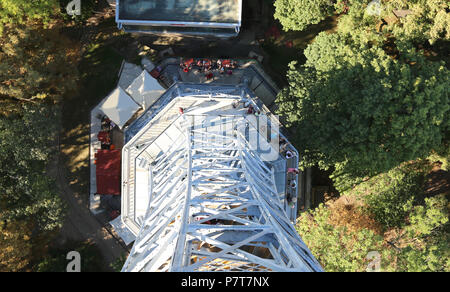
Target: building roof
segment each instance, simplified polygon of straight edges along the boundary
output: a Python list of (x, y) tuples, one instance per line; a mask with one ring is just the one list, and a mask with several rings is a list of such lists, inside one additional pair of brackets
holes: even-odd
[(150, 75), (145, 69), (137, 78), (133, 82), (126, 90), (134, 100), (134, 101), (140, 105), (145, 109), (152, 105), (166, 90), (159, 84), (157, 80)]
[(121, 129), (131, 118), (140, 108), (140, 107), (121, 87), (117, 87), (102, 103), (99, 108), (111, 120)]
[(412, 10), (406, 9), (401, 9), (397, 10), (393, 10), (393, 14), (398, 18), (402, 18), (414, 13)]
[(241, 15), (241, 0), (223, 0), (219, 1), (215, 0), (138, 0), (119, 0), (118, 18), (121, 20), (158, 21), (167, 22), (194, 22), (199, 23), (203, 22), (220, 23), (239, 23)]

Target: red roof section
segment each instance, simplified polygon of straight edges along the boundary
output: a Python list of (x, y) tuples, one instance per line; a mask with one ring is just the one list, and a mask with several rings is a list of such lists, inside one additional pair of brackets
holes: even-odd
[(120, 189), (121, 165), (121, 150), (98, 150), (97, 154), (96, 171), (97, 194), (106, 195), (120, 195), (121, 187)]

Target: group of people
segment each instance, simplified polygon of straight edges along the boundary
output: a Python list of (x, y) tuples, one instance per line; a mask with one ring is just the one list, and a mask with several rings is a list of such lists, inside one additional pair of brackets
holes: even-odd
[(228, 59), (219, 59), (215, 60), (205, 59), (200, 59), (196, 60), (192, 59), (182, 60), (180, 64), (181, 69), (186, 73), (190, 72), (192, 70), (198, 70), (198, 72), (204, 72), (207, 79), (212, 79), (214, 76), (213, 71), (216, 70), (221, 74), (225, 74), (232, 75), (234, 69), (238, 68), (238, 62)]
[(291, 208), (294, 208), (297, 201), (297, 175), (299, 174), (299, 170), (296, 168), (288, 168), (287, 171), (287, 187), (286, 185), (287, 194), (286, 196), (288, 204)]
[(244, 105), (244, 108), (247, 108), (247, 114), (251, 115), (252, 114), (256, 115), (254, 116), (258, 116), (262, 113), (259, 110), (255, 109), (256, 108), (252, 105), (250, 104), (247, 106)]
[[(297, 201), (297, 176), (299, 173), (299, 169), (290, 167), (292, 168), (287, 168), (287, 179), (286, 192), (287, 190), (286, 196), (288, 204), (291, 208), (294, 208)], [(285, 158), (288, 159), (292, 158), (296, 155), (290, 150), (287, 149), (290, 144), (287, 140), (280, 136), (279, 141), (279, 147), (280, 153), (284, 154)]]
[(287, 140), (282, 137), (280, 137), (279, 142), (279, 147), (280, 153), (282, 153), (285, 157), (287, 159), (293, 158), (295, 155), (296, 154), (291, 151), (292, 150), (288, 150), (288, 147), (290, 144)]
[(240, 101), (233, 102), (232, 106), (234, 107), (232, 108), (237, 108), (241, 102), (242, 104), (243, 102), (243, 108), (247, 109), (247, 114), (255, 114), (253, 115), (258, 116), (261, 114), (260, 110), (259, 110), (253, 106), (249, 100), (245, 101), (244, 100), (240, 100)]
[(100, 141), (101, 145), (101, 149), (112, 150), (114, 149), (114, 145), (112, 143), (112, 137), (111, 139), (112, 130), (115, 126), (114, 122), (110, 120), (107, 116), (103, 116), (101, 120), (101, 130), (98, 134), (98, 140)]

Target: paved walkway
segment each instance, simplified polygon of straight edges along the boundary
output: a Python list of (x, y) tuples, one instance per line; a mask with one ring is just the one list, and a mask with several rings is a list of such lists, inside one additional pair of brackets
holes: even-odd
[(103, 226), (91, 212), (85, 206), (79, 194), (71, 189), (66, 174), (67, 168), (58, 159), (54, 163), (50, 173), (56, 180), (57, 185), (61, 195), (67, 206), (68, 213), (65, 221), (60, 233), (59, 240), (62, 245), (67, 240), (80, 241), (91, 241), (98, 247), (104, 259), (106, 264), (105, 268), (109, 268), (109, 264), (128, 251), (128, 249), (120, 243), (120, 240), (108, 226)]

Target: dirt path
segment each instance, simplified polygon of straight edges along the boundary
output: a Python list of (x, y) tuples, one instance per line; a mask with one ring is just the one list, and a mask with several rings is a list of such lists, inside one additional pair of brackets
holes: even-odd
[(80, 194), (72, 190), (65, 175), (67, 171), (66, 167), (61, 162), (56, 161), (52, 168), (52, 174), (55, 178), (61, 195), (67, 205), (68, 212), (63, 226), (57, 241), (59, 244), (63, 244), (67, 241), (71, 240), (78, 241), (88, 241), (94, 243), (99, 249), (102, 254), (105, 261), (106, 267), (113, 261), (127, 251), (109, 230), (109, 229), (102, 225), (88, 209), (80, 198)]

